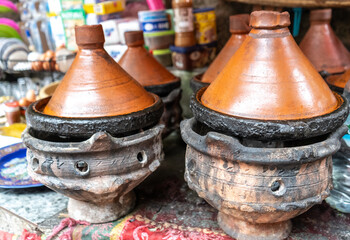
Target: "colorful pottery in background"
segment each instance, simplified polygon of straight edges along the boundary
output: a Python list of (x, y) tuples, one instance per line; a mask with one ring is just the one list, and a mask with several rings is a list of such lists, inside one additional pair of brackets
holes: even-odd
[(0, 39), (1, 37), (8, 38), (16, 38), (21, 39), (20, 34), (20, 30), (18, 24), (14, 21), (10, 19), (6, 18), (0, 18)]
[[(310, 27), (300, 44), (300, 48), (303, 52), (308, 58), (314, 66), (318, 72), (324, 71), (329, 74), (343, 73), (346, 69), (350, 68), (350, 55), (348, 51), (337, 36), (335, 34), (330, 24), (332, 15), (332, 9), (319, 9), (317, 10), (311, 10), (310, 15)], [(344, 85), (342, 88), (346, 87)]]
[(216, 17), (215, 13), (214, 8), (201, 8), (199, 9), (194, 9), (193, 11), (194, 19), (195, 19), (194, 23), (196, 35), (196, 39), (198, 44), (208, 44), (217, 41), (216, 21)]
[(0, 188), (22, 188), (39, 187), (44, 185), (34, 180), (28, 175), (27, 169), (27, 165), (26, 154), (27, 151), (23, 143), (18, 143), (8, 146), (4, 147), (0, 149)]
[(18, 8), (17, 7), (13, 2), (6, 0), (0, 0), (0, 13), (7, 13), (12, 11), (14, 12), (18, 12)]
[[(0, 38), (0, 67), (5, 70), (12, 70), (16, 64), (21, 61), (26, 61), (28, 56), (29, 51), (26, 45), (20, 40), (16, 38)], [(0, 27), (1, 29), (1, 24)]]

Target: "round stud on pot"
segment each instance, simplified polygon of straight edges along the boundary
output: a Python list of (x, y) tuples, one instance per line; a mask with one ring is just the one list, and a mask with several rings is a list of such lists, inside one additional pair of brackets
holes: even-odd
[(135, 196), (132, 190), (158, 167), (163, 158), (161, 135), (164, 125), (158, 124), (163, 111), (163, 104), (159, 97), (146, 91), (142, 86), (122, 69), (108, 54), (103, 48), (104, 39), (102, 25), (76, 27), (76, 39), (79, 49), (76, 57), (72, 65), (51, 98), (42, 99), (30, 105), (26, 113), (28, 127), (21, 137), (28, 149), (28, 171), (31, 177), (41, 182), (50, 188), (69, 197), (68, 210), (70, 217), (95, 223), (112, 221), (128, 213), (133, 207), (135, 203)]
[(239, 14), (230, 16), (230, 30), (231, 36), (223, 48), (215, 59), (210, 65), (204, 74), (200, 74), (195, 76), (190, 82), (192, 90), (196, 92), (201, 88), (209, 85), (213, 81), (214, 81), (231, 58), (244, 41), (251, 28), (249, 26), (249, 14)]
[(178, 129), (180, 124), (182, 111), (180, 105), (181, 93), (181, 89), (180, 87), (181, 83), (180, 79), (172, 74), (153, 57), (144, 47), (144, 39), (142, 31), (132, 31), (128, 32), (125, 32), (125, 41), (128, 46), (127, 50), (119, 61), (120, 66), (122, 67), (148, 91), (160, 96), (165, 106), (163, 115), (161, 121), (165, 126), (163, 137), (165, 137), (170, 134), (173, 130)]
[(218, 222), (221, 228), (229, 235), (239, 240), (266, 240), (285, 239), (289, 234), (292, 227), (290, 219), (304, 212), (327, 197), (332, 186), (331, 172), (332, 168), (332, 156), (340, 147), (340, 139), (347, 132), (347, 127), (342, 126), (348, 113), (348, 102), (341, 96), (332, 92), (298, 47), (288, 29), (290, 22), (288, 12), (256, 11), (250, 15), (251, 32), (217, 78), (206, 88), (200, 89), (191, 100), (191, 108), (194, 114), (194, 119), (184, 120), (181, 124), (181, 135), (187, 145), (185, 178), (190, 188), (219, 211)]
[[(330, 24), (332, 16), (332, 9), (318, 9), (310, 11), (310, 27), (300, 44), (301, 49), (315, 67), (317, 71), (321, 72), (330, 86), (335, 90), (342, 92), (345, 86), (346, 82), (342, 81), (341, 79), (337, 80), (345, 70), (350, 69), (350, 53), (335, 34)], [(334, 76), (329, 79), (333, 74)]]

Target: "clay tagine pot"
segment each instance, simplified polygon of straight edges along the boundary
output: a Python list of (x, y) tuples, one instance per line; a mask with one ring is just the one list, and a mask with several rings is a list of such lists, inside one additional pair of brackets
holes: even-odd
[[(317, 71), (321, 72), (326, 78), (330, 75), (337, 74), (338, 76), (345, 71), (350, 68), (350, 55), (348, 51), (339, 39), (335, 34), (330, 24), (332, 13), (332, 9), (319, 9), (310, 11), (310, 27), (300, 44), (300, 47), (303, 52), (309, 59), (316, 69)], [(335, 81), (334, 78), (328, 82), (332, 88), (334, 86), (339, 88), (344, 89), (346, 83)]]
[(126, 214), (133, 208), (135, 201), (133, 189), (158, 167), (163, 158), (161, 136), (163, 125), (158, 125), (163, 109), (163, 105), (159, 97), (146, 91), (142, 86), (122, 69), (108, 54), (103, 48), (104, 40), (103, 30), (101, 25), (75, 27), (76, 41), (79, 49), (76, 57), (72, 65), (52, 96), (38, 101), (29, 106), (26, 113), (28, 127), (21, 137), (27, 148), (28, 171), (32, 178), (37, 180), (52, 189), (69, 197), (68, 210), (70, 217), (95, 223), (112, 221)]
[(239, 240), (263, 239), (268, 240), (283, 239), (288, 237), (292, 227), (290, 219), (304, 212), (327, 197), (332, 186), (331, 178), (332, 156), (340, 147), (340, 139), (348, 129), (343, 125), (348, 113), (347, 101), (337, 93), (333, 93), (298, 47), (288, 29), (290, 20), (288, 12), (256, 11), (250, 15), (251, 32), (220, 74), (209, 87), (200, 89), (191, 100), (191, 108), (195, 117), (181, 122), (181, 134), (187, 145), (185, 178), (189, 186), (214, 207), (219, 210), (218, 223), (227, 234)]
[(338, 93), (343, 94), (346, 85), (350, 79), (350, 68), (343, 73), (341, 74), (326, 75), (325, 78), (327, 83), (329, 84), (330, 88)]
[(163, 137), (169, 135), (173, 130), (178, 129), (180, 124), (182, 111), (180, 106), (181, 92), (180, 84), (181, 85), (180, 78), (176, 77), (157, 61), (144, 47), (144, 39), (142, 31), (131, 31), (125, 33), (125, 41), (128, 46), (127, 50), (119, 61), (120, 66), (122, 67), (148, 91), (160, 96), (165, 106), (163, 115), (160, 122), (165, 125), (165, 129), (163, 133)]
[(230, 16), (230, 28), (231, 36), (223, 48), (215, 59), (210, 65), (204, 74), (200, 74), (195, 76), (190, 82), (192, 90), (196, 92), (201, 88), (209, 85), (220, 73), (230, 59), (241, 45), (245, 39), (250, 30), (249, 21), (249, 14), (240, 14), (236, 15)]

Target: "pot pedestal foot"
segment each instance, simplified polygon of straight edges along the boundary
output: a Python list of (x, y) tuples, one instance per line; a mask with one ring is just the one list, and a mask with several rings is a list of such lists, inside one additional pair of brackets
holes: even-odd
[(282, 222), (261, 224), (256, 224), (235, 218), (226, 214), (219, 212), (218, 217), (218, 222), (220, 227), (229, 235), (234, 238), (238, 240), (281, 240), (287, 238), (292, 228), (292, 224), (290, 220)]
[(92, 223), (103, 223), (113, 221), (129, 213), (133, 208), (135, 204), (135, 198), (136, 200), (135, 193), (131, 191), (120, 198), (114, 201), (105, 203), (99, 204), (76, 200), (69, 197), (68, 208), (68, 212), (70, 217), (76, 220), (80, 220), (85, 221)]

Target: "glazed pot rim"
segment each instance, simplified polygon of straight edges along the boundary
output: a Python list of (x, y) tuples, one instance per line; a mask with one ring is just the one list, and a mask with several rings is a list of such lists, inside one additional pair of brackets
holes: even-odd
[(101, 131), (105, 131), (115, 136), (116, 135), (127, 133), (149, 127), (157, 124), (158, 123), (163, 112), (163, 103), (160, 97), (152, 93), (151, 93), (155, 101), (152, 105), (140, 111), (130, 113), (122, 115), (90, 118), (73, 118), (59, 117), (45, 114), (41, 111), (47, 104), (51, 97), (44, 98), (33, 103), (27, 108), (26, 117), (28, 126), (36, 131), (52, 134), (56, 134), (60, 136), (80, 138), (90, 138), (95, 133)]
[(267, 148), (251, 147), (245, 146), (235, 137), (213, 131), (209, 131), (204, 137), (193, 130), (194, 124), (198, 121), (194, 118), (181, 121), (181, 134), (183, 139), (188, 145), (197, 150), (213, 157), (218, 157), (208, 149), (208, 145), (215, 145), (220, 141), (220, 158), (232, 161), (238, 161), (252, 164), (275, 165), (303, 164), (316, 161), (331, 155), (338, 151), (340, 147), (340, 140), (342, 137), (348, 130), (347, 126), (342, 126), (328, 136), (327, 139), (311, 144), (301, 146), (277, 148)]
[(208, 108), (200, 102), (201, 97), (207, 87), (203, 87), (191, 96), (190, 107), (194, 116), (198, 121), (217, 131), (226, 133), (231, 135), (238, 136), (245, 138), (251, 138), (259, 140), (292, 140), (309, 138), (326, 134), (331, 132), (340, 127), (345, 121), (348, 115), (349, 110), (348, 101), (343, 97), (337, 93), (333, 92), (338, 101), (338, 107), (333, 112), (311, 118), (292, 120), (264, 120), (243, 118), (224, 114)]
[(176, 76), (175, 81), (169, 82), (164, 84), (154, 85), (143, 86), (147, 91), (157, 95), (160, 97), (165, 97), (171, 92), (175, 89), (180, 87), (181, 85), (181, 78), (177, 77)]

